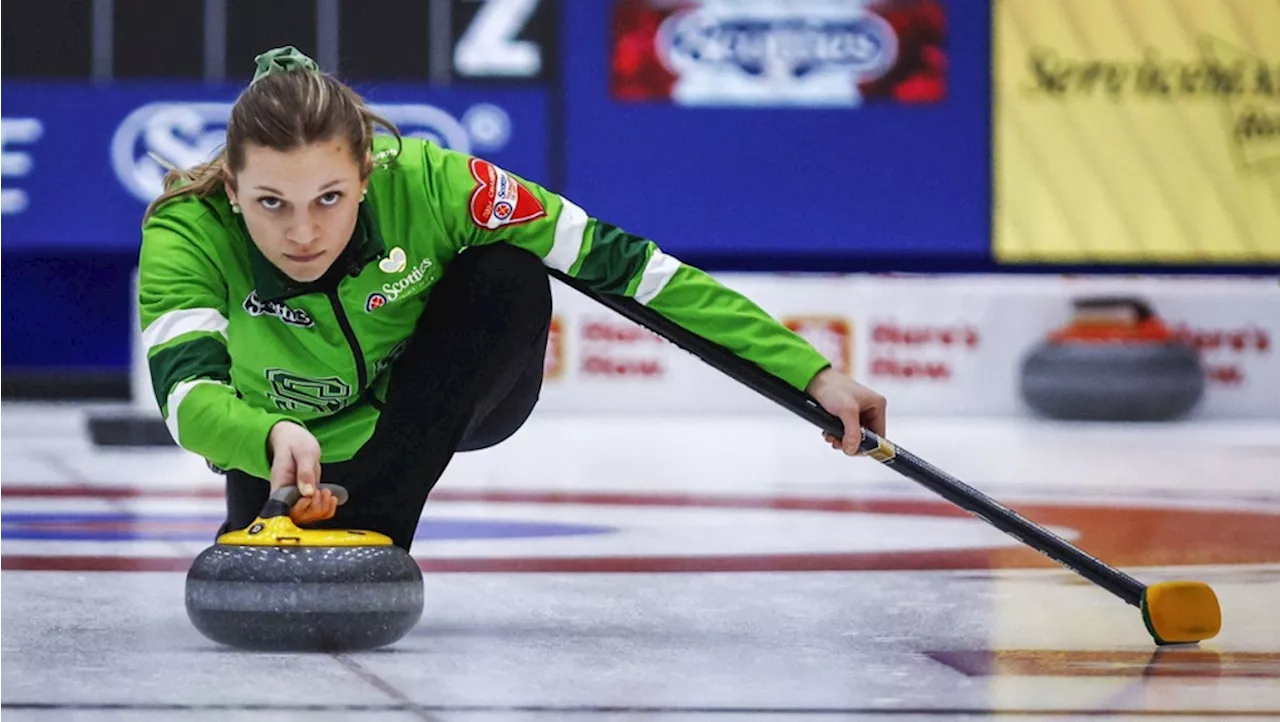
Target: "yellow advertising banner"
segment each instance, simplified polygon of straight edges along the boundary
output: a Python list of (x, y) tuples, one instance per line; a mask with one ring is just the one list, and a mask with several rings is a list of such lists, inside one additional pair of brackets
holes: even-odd
[(998, 261), (1012, 263), (1113, 263), (1256, 264), (1280, 263), (1280, 0), (994, 0), (993, 97), (994, 251)]

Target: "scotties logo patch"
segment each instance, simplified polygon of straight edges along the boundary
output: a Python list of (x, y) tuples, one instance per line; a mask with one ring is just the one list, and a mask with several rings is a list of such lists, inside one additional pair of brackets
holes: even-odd
[(405, 252), (401, 247), (396, 247), (389, 252), (386, 257), (379, 262), (379, 268), (384, 272), (390, 274), (403, 272), (407, 264), (407, 257)]
[(387, 298), (384, 294), (375, 292), (369, 295), (366, 302), (366, 312), (371, 312), (383, 306), (387, 303)]
[(471, 197), (470, 209), (473, 222), (486, 229), (494, 230), (503, 226), (520, 224), (545, 216), (546, 212), (542, 202), (507, 172), (484, 160), (473, 158), (470, 162), (470, 168), (477, 185)]
[(280, 302), (274, 301), (264, 301), (259, 299), (255, 291), (245, 298), (243, 305), (245, 312), (252, 316), (273, 316), (278, 318), (286, 324), (302, 328), (311, 328), (315, 325), (313, 320), (304, 310), (292, 308)]

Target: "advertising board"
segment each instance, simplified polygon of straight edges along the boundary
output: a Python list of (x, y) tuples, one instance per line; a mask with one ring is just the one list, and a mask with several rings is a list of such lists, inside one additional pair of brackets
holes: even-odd
[(999, 0), (995, 3), (994, 58), (994, 250), (998, 260), (1009, 263), (1078, 263), (1263, 264), (1280, 262), (1280, 51), (1273, 40), (1280, 36), (1280, 7), (1274, 3), (1219, 0)]
[[(211, 159), (225, 141), (226, 121), (240, 86), (212, 87), (197, 83), (184, 84), (118, 83), (100, 87), (85, 83), (41, 83), (6, 81), (3, 123), (3, 213), (5, 250), (134, 250), (140, 242), (140, 222), (147, 203), (159, 194), (163, 168), (153, 155), (183, 168)], [(379, 85), (365, 94), (372, 107), (397, 125), (404, 135), (428, 138), (446, 147), (482, 155), (503, 167), (535, 180), (547, 177), (546, 94), (540, 89), (471, 90)]]

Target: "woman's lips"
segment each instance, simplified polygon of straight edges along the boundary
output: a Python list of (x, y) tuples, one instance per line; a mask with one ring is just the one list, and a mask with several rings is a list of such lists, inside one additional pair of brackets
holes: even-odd
[(313, 254), (303, 255), (285, 254), (287, 258), (296, 263), (306, 263), (314, 261), (321, 257), (323, 255), (323, 251)]

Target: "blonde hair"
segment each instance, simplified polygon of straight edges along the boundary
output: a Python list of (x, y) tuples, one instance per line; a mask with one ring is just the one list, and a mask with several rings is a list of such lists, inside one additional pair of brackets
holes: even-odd
[(251, 143), (284, 152), (336, 137), (345, 138), (349, 143), (354, 160), (362, 167), (362, 179), (372, 171), (367, 155), (372, 146), (375, 125), (381, 125), (401, 142), (402, 136), (392, 123), (369, 109), (362, 98), (351, 88), (328, 74), (308, 69), (268, 74), (255, 81), (239, 95), (232, 109), (228, 123), (226, 144), (214, 159), (190, 169), (180, 169), (157, 158), (168, 169), (162, 181), (164, 192), (147, 207), (144, 220), (169, 200), (184, 196), (206, 197), (221, 189), (224, 167), (233, 175), (244, 169), (245, 145)]

